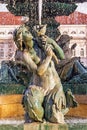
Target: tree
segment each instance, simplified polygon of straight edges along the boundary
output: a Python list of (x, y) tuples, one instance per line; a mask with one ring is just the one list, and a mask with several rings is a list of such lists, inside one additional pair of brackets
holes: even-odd
[[(48, 35), (53, 36), (53, 37), (57, 35), (56, 34), (58, 35), (58, 30), (55, 29), (58, 27), (59, 23), (56, 22), (54, 18), (56, 17), (54, 16), (59, 16), (66, 15), (68, 16), (70, 14), (74, 12), (74, 11), (77, 7), (78, 6), (74, 3), (81, 2), (79, 3), (84, 2), (87, 0), (43, 0), (42, 11), (42, 24), (46, 24), (45, 23), (49, 26), (47, 26), (47, 31)], [(29, 17), (29, 26), (31, 29), (34, 25), (38, 24), (38, 0), (4, 0), (4, 2), (8, 4), (7, 7), (10, 12), (16, 15), (27, 16)], [(49, 28), (51, 30), (49, 31)], [(52, 33), (48, 33), (50, 32), (51, 32)]]

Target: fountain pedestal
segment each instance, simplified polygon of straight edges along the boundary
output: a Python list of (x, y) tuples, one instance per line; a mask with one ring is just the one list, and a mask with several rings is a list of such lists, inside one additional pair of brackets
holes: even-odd
[(68, 125), (66, 124), (62, 124), (48, 123), (39, 123), (36, 122), (32, 123), (25, 123), (24, 126), (24, 130), (68, 130)]

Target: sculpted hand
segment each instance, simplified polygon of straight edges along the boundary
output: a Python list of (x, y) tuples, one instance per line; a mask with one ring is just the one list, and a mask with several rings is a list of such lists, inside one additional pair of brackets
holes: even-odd
[(49, 45), (46, 51), (47, 51), (47, 56), (50, 56), (52, 58), (53, 57), (57, 65), (58, 63), (58, 59), (54, 52), (53, 51)]
[(53, 56), (53, 52), (51, 48), (49, 46), (46, 51), (47, 51), (47, 56), (51, 56), (52, 57)]

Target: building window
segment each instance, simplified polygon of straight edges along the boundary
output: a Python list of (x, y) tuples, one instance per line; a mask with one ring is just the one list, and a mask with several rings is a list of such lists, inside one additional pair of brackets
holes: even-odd
[(13, 32), (8, 32), (8, 34), (13, 34)]
[(76, 34), (76, 32), (74, 31), (72, 31), (71, 34)]
[(76, 52), (74, 48), (72, 51), (72, 57), (75, 57), (76, 56)]
[(8, 44), (8, 40), (5, 44), (5, 42), (0, 42), (0, 60), (2, 61), (3, 60), (7, 60), (11, 59), (14, 53), (14, 51), (13, 44), (9, 42)]
[(63, 34), (68, 34), (68, 32), (66, 31), (64, 31)]
[(80, 31), (79, 35), (80, 34), (84, 34), (84, 31)]
[(82, 47), (80, 51), (80, 56), (83, 57), (84, 57), (84, 49)]
[(3, 59), (4, 55), (4, 50), (2, 48), (0, 51), (0, 59)]
[(1, 36), (3, 34), (4, 36), (5, 33), (4, 32), (0, 32)]

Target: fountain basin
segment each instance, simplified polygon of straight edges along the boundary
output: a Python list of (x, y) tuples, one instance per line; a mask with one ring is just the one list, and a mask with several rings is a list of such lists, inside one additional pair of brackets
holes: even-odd
[(70, 109), (66, 116), (76, 117), (83, 118), (87, 118), (87, 95), (74, 95), (76, 99), (76, 100), (78, 103), (79, 104), (78, 107), (74, 108), (70, 108)]
[[(21, 94), (10, 94), (6, 95), (0, 95), (0, 119), (16, 118), (21, 119), (21, 118), (24, 119), (24, 113), (25, 113), (24, 109), (22, 105), (22, 101), (23, 95)], [(78, 107), (74, 108), (71, 108), (67, 114), (65, 118), (68, 116), (71, 117), (69, 116), (73, 117), (86, 118), (87, 118), (87, 95), (75, 95), (75, 97), (79, 104)]]
[(13, 94), (9, 95), (0, 95), (0, 119), (5, 118), (3, 119), (8, 118), (23, 118), (24, 116), (24, 110), (22, 104), (22, 95), (20, 94)]

